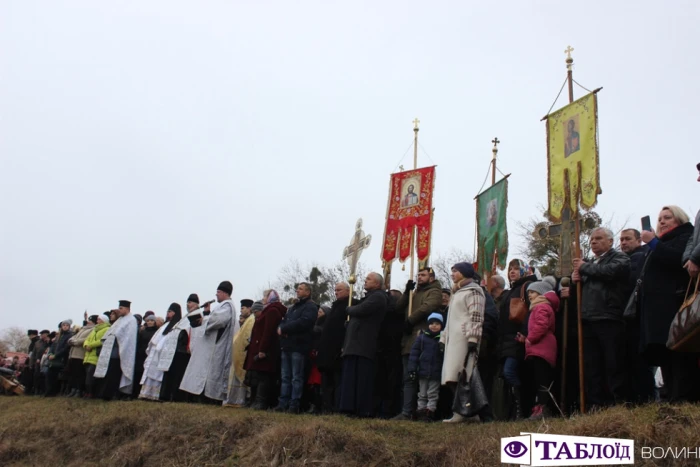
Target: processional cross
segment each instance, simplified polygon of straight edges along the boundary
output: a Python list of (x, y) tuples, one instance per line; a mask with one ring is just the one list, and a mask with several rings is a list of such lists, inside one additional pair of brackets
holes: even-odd
[[(571, 212), (569, 207), (565, 207), (562, 211), (562, 216), (561, 223), (540, 228), (538, 234), (541, 239), (555, 238), (559, 237), (560, 241), (559, 258), (559, 272), (560, 277), (569, 277), (573, 272), (572, 249), (573, 238), (575, 234), (575, 222), (571, 218)], [(579, 224), (581, 231), (585, 228), (591, 229), (596, 226), (595, 220), (591, 218), (579, 219)]]
[(355, 233), (352, 238), (350, 244), (343, 251), (343, 259), (348, 261), (348, 263), (350, 270), (350, 276), (348, 280), (350, 287), (350, 296), (348, 306), (350, 306), (352, 302), (354, 284), (356, 283), (356, 269), (359, 258), (363, 250), (369, 247), (371, 240), (371, 235), (366, 235), (362, 229), (362, 220), (361, 218), (356, 221)]

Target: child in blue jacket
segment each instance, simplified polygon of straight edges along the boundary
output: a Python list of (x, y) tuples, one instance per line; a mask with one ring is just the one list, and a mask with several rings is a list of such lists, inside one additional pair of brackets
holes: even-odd
[(443, 326), (443, 316), (438, 313), (432, 313), (428, 318), (428, 330), (420, 333), (412, 347), (409, 357), (409, 376), (412, 380), (419, 379), (419, 389), (417, 407), (417, 420), (428, 421), (434, 420), (434, 416), (437, 406), (441, 382), (442, 369), (444, 354), (439, 345), (440, 336)]

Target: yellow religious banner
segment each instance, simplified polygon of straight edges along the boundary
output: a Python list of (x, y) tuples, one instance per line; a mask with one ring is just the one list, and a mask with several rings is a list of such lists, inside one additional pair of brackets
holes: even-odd
[(564, 205), (568, 202), (572, 215), (578, 212), (579, 205), (586, 209), (592, 208), (597, 202), (597, 195), (602, 193), (599, 176), (597, 121), (597, 97), (595, 93), (590, 93), (546, 117), (547, 122), (548, 189), (549, 215), (552, 221), (560, 222)]

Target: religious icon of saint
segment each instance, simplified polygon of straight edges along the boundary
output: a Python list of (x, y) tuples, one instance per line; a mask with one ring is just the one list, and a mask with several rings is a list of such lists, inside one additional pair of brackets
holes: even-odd
[(402, 208), (416, 205), (419, 202), (418, 195), (414, 193), (415, 186), (411, 183), (408, 187), (408, 192), (404, 196), (401, 202), (401, 206)]
[(498, 206), (497, 204), (498, 200), (494, 199), (489, 202), (487, 206), (487, 226), (492, 227), (496, 225), (498, 220)]
[(572, 154), (580, 150), (580, 140), (579, 133), (575, 129), (576, 123), (574, 119), (570, 119), (567, 123), (567, 132), (565, 142), (565, 157), (568, 157)]

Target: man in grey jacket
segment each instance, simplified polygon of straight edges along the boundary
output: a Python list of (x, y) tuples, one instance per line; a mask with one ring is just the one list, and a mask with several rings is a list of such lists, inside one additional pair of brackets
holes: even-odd
[[(625, 398), (625, 348), (623, 312), (628, 298), (626, 294), (630, 271), (630, 259), (625, 253), (613, 249), (613, 234), (608, 228), (597, 228), (591, 234), (591, 249), (595, 256), (594, 260), (585, 262), (578, 258), (573, 260), (574, 272), (571, 278), (576, 282), (582, 282), (583, 296), (581, 307), (581, 313), (583, 324), (584, 352), (584, 373), (586, 384), (586, 394), (589, 406), (600, 407), (612, 402), (621, 403)], [(606, 386), (610, 394), (604, 394)]]
[[(700, 211), (697, 212), (694, 227), (694, 232), (687, 245), (682, 260), (683, 266), (688, 272), (691, 277), (695, 278), (700, 272)], [(700, 162), (696, 166), (699, 173), (697, 181), (700, 182)]]

